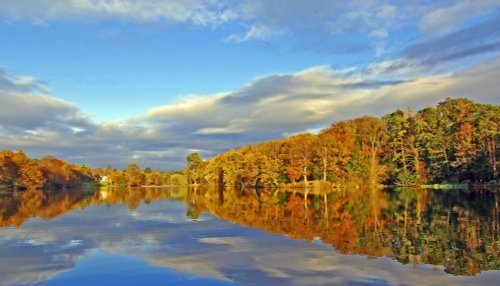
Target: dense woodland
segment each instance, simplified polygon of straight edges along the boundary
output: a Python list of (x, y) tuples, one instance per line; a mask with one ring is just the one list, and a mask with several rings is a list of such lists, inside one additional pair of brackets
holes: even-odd
[(85, 166), (77, 166), (56, 158), (50, 156), (37, 160), (28, 158), (23, 151), (12, 152), (8, 150), (0, 151), (0, 186), (12, 188), (17, 190), (30, 189), (39, 189), (43, 188), (58, 189), (76, 187), (80, 187), (83, 183), (91, 182), (95, 180), (92, 174), (92, 170)]
[(498, 180), (499, 172), (498, 158), (500, 151), (500, 106), (475, 103), (467, 99), (447, 99), (434, 107), (430, 107), (414, 112), (410, 109), (405, 111), (397, 110), (380, 118), (365, 116), (346, 121), (336, 122), (316, 135), (307, 133), (242, 148), (222, 154), (206, 162), (191, 156), (187, 169), (188, 180), (193, 183), (204, 183), (223, 184), (227, 187), (238, 186), (261, 186), (303, 183), (308, 186), (311, 180), (322, 181), (339, 186), (352, 186), (390, 184), (409, 186), (429, 183), (490, 182)]
[[(187, 185), (186, 175), (181, 171), (166, 172), (153, 170), (150, 168), (141, 169), (139, 165), (135, 163), (130, 163), (125, 169), (121, 170), (114, 169), (110, 167), (103, 169), (95, 169), (96, 177), (100, 178), (102, 184), (116, 186), (127, 186), (131, 187), (146, 186), (176, 185)], [(107, 178), (103, 182), (102, 180), (103, 176)]]
[(467, 99), (447, 99), (434, 107), (428, 107), (417, 112), (397, 110), (380, 118), (365, 116), (346, 121), (336, 122), (316, 135), (307, 133), (245, 147), (227, 152), (205, 161), (195, 152), (187, 157), (187, 166), (179, 172), (162, 172), (140, 167), (133, 162), (121, 171), (110, 167), (93, 169), (83, 165), (74, 165), (52, 157), (47, 157), (37, 160), (28, 158), (22, 151), (0, 151), (0, 186), (7, 186), (15, 189), (48, 188), (57, 189), (80, 186), (87, 183), (96, 182), (117, 186), (172, 185), (183, 185), (214, 184), (227, 187), (260, 186), (308, 186), (312, 185), (354, 187), (383, 184), (406, 186), (414, 186), (430, 183), (449, 183), (468, 182), (472, 183), (497, 182), (499, 177), (500, 129), (500, 106), (475, 103)]
[(149, 168), (142, 170), (137, 164), (133, 163), (129, 164), (126, 169), (120, 170), (109, 167), (107, 169), (95, 168), (91, 168), (85, 165), (79, 165), (71, 164), (62, 160), (49, 156), (38, 159), (31, 159), (26, 156), (23, 151), (14, 151), (5, 150), (0, 152), (0, 187), (7, 188), (13, 190), (46, 189), (61, 189), (97, 185), (98, 183), (107, 185), (135, 187), (149, 185), (186, 185), (186, 178), (184, 174), (179, 172), (166, 172), (154, 171)]

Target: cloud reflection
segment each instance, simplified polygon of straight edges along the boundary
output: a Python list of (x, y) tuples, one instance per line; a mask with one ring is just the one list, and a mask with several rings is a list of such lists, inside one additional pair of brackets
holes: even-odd
[[(416, 267), (402, 264), (389, 258), (369, 259), (365, 256), (345, 255), (334, 252), (329, 245), (293, 239), (230, 223), (205, 213), (203, 221), (193, 221), (186, 218), (187, 206), (182, 201), (162, 200), (139, 204), (138, 208), (130, 209), (126, 205), (102, 204), (68, 212), (64, 216), (48, 221), (32, 218), (20, 228), (0, 228), (0, 263), (5, 266), (0, 269), (4, 285), (42, 283), (48, 283), (69, 272), (77, 276), (84, 261), (100, 261), (95, 256), (96, 251), (111, 259), (122, 259), (123, 267), (109, 271), (117, 274), (121, 271), (129, 271), (138, 265), (137, 258), (147, 262), (151, 266), (139, 266), (148, 269), (154, 266), (176, 271), (181, 277), (207, 278), (247, 285), (373, 285), (466, 285), (471, 283), (488, 285), (487, 275), (475, 280), (470, 278), (449, 275), (433, 270), (433, 266), (420, 264)], [(127, 283), (127, 276), (116, 275), (114, 283)], [(144, 280), (146, 284), (160, 281)]]

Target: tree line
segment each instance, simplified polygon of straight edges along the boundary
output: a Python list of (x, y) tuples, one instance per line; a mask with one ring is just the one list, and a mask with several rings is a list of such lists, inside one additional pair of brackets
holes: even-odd
[(51, 156), (47, 156), (40, 159), (31, 159), (21, 150), (15, 152), (8, 150), (0, 151), (0, 187), (7, 188), (13, 190), (48, 189), (52, 190), (56, 189), (75, 188), (81, 187), (85, 185), (96, 185), (101, 184), (105, 185), (130, 187), (160, 185), (187, 185), (185, 173), (179, 172), (166, 172), (156, 171), (149, 168), (141, 169), (137, 163), (131, 163), (122, 170), (118, 170), (109, 166), (105, 169), (99, 168), (92, 168), (83, 164), (79, 165), (72, 164), (60, 159)]
[(38, 160), (29, 158), (23, 151), (18, 151), (14, 152), (9, 150), (0, 151), (0, 186), (11, 188), (16, 190), (37, 189), (47, 188), (48, 189), (57, 189), (79, 187), (83, 184), (95, 181), (91, 169), (83, 165), (77, 166), (51, 156), (44, 157)]
[(345, 121), (336, 122), (316, 135), (307, 133), (244, 147), (221, 154), (207, 161), (203, 161), (196, 153), (189, 155), (185, 173), (189, 183), (221, 184), (227, 187), (286, 185), (299, 183), (309, 185), (311, 180), (322, 181), (326, 183), (347, 186), (390, 184), (409, 186), (419, 185), (427, 183), (490, 182), (498, 180), (499, 172), (498, 156), (500, 152), (500, 106), (496, 105), (475, 103), (465, 98), (452, 99), (448, 98), (434, 107), (427, 107), (415, 113), (410, 109), (403, 111), (399, 109), (381, 117), (365, 116)]
[(72, 164), (50, 156), (39, 159), (30, 159), (21, 151), (0, 151), (0, 185), (16, 189), (47, 188), (56, 189), (81, 186), (82, 184), (99, 182), (112, 186), (179, 185), (215, 184), (226, 187), (302, 185), (310, 186), (312, 180), (322, 186), (329, 185), (352, 187), (364, 185), (391, 184), (413, 186), (429, 183), (486, 182), (497, 182), (499, 175), (500, 131), (500, 105), (479, 104), (463, 98), (453, 99), (448, 98), (434, 107), (428, 107), (415, 113), (410, 109), (405, 111), (397, 110), (382, 117), (365, 116), (345, 121), (336, 122), (318, 134), (306, 133), (232, 150), (205, 161), (196, 152), (187, 156), (187, 166), (182, 170), (174, 172), (155, 171), (149, 168), (142, 169), (134, 162), (120, 171), (109, 166), (105, 169)]
[[(127, 167), (122, 170), (118, 170), (110, 166), (106, 169), (97, 168), (95, 171), (96, 175), (104, 185), (133, 187), (146, 186), (178, 185), (187, 185), (187, 180), (185, 174), (181, 171), (172, 171), (168, 172), (153, 170), (149, 167), (142, 169), (137, 163), (130, 163)], [(102, 180), (105, 176), (106, 180)]]

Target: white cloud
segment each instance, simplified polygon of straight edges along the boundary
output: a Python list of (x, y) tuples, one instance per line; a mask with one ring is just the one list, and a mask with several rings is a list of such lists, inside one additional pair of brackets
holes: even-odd
[[(412, 17), (418, 17), (420, 9), (416, 9), (413, 5), (403, 5), (398, 7), (383, 3), (383, 1), (369, 1), (362, 3), (354, 1), (346, 5), (347, 8), (344, 11), (340, 10), (336, 17), (329, 19), (327, 22), (332, 34), (336, 35), (347, 31), (356, 30), (366, 31), (370, 36), (383, 37), (387, 36), (389, 30), (397, 28), (406, 23), (414, 20)], [(410, 9), (414, 9), (413, 13), (407, 13)]]
[(240, 43), (255, 39), (260, 40), (265, 39), (272, 36), (276, 36), (283, 35), (285, 31), (278, 29), (273, 29), (269, 27), (263, 26), (251, 26), (247, 32), (243, 35), (234, 34), (229, 36), (224, 41), (229, 42)]
[(237, 134), (242, 133), (246, 130), (237, 127), (231, 126), (231, 124), (228, 125), (230, 126), (224, 127), (214, 127), (202, 128), (192, 133), (195, 134), (208, 135), (223, 134)]
[(54, 21), (86, 21), (119, 20), (141, 22), (164, 21), (214, 27), (229, 23), (236, 23), (241, 27), (247, 27), (242, 33), (235, 33), (225, 37), (226, 42), (243, 42), (253, 39), (262, 39), (279, 36), (289, 32), (300, 37), (313, 33), (319, 33), (325, 36), (358, 30), (368, 34), (372, 31), (390, 30), (398, 27), (407, 22), (416, 21), (412, 15), (420, 16), (424, 8), (415, 4), (392, 5), (383, 0), (367, 1), (340, 1), (323, 0), (313, 1), (291, 0), (244, 0), (240, 1), (222, 0), (185, 0), (181, 1), (171, 0), (108, 0), (104, 1), (88, 0), (3, 0), (0, 6), (0, 16), (10, 22), (27, 21), (36, 24), (44, 24)]
[(458, 0), (453, 5), (436, 9), (431, 11), (422, 18), (420, 25), (421, 29), (425, 32), (433, 35), (451, 31), (458, 27), (463, 22), (468, 19), (473, 17), (482, 16), (500, 8), (500, 2), (496, 0)]
[(377, 30), (373, 30), (369, 35), (373, 37), (380, 38), (386, 38), (388, 36), (388, 32), (384, 29), (375, 29)]
[(40, 92), (36, 79), (20, 76), (10, 76), (0, 69), (0, 147), (12, 149), (25, 149), (29, 155), (40, 156), (50, 154), (73, 162), (106, 167), (109, 163), (121, 168), (131, 161), (137, 161), (141, 166), (165, 169), (179, 168), (184, 164), (186, 155), (197, 149), (206, 158), (239, 146), (280, 137), (305, 130), (312, 130), (325, 127), (334, 121), (349, 119), (363, 115), (382, 115), (397, 108), (411, 107), (416, 109), (435, 104), (447, 97), (465, 97), (484, 103), (499, 104), (498, 91), (500, 87), (500, 59), (498, 58), (457, 71), (425, 74), (426, 66), (413, 59), (400, 58), (381, 62), (363, 70), (350, 69), (336, 70), (327, 66), (317, 66), (293, 73), (267, 76), (253, 81), (238, 89), (222, 93), (193, 96), (183, 101), (153, 108), (142, 116), (97, 124), (75, 105)]
[(197, 0), (186, 0), (182, 1), (168, 0), (145, 0), (141, 1), (129, 0), (109, 0), (105, 1), (85, 0), (39, 0), (35, 1), (25, 0), (5, 0), (0, 7), (0, 14), (11, 21), (32, 21), (33, 23), (46, 21), (59, 20), (89, 20), (110, 18), (114, 18), (144, 22), (157, 21), (164, 20), (176, 22), (186, 22), (204, 26), (221, 24), (222, 23), (233, 20), (237, 17), (235, 13), (224, 8), (220, 1), (214, 0), (207, 1)]
[[(427, 2), (411, 1), (403, 1), (395, 5), (392, 1), (380, 0), (365, 1), (361, 0), (345, 1), (318, 0), (314, 1), (292, 0), (243, 0), (239, 1), (223, 0), (186, 0), (182, 1), (168, 0), (108, 0), (104, 1), (88, 0), (3, 0), (0, 6), (0, 18), (12, 23), (21, 21), (36, 24), (49, 24), (55, 21), (83, 21), (88, 22), (117, 20), (144, 23), (156, 22), (177, 23), (213, 28), (221, 27), (226, 28), (232, 23), (231, 32), (221, 37), (228, 43), (242, 43), (254, 40), (271, 40), (285, 35), (299, 41), (294, 41), (300, 48), (313, 49), (327, 49), (329, 53), (352, 53), (364, 51), (369, 48), (373, 51), (374, 56), (379, 57), (393, 50), (386, 42), (373, 44), (368, 39), (358, 36), (361, 34), (381, 40), (387, 39), (392, 32), (408, 25), (419, 25), (428, 36), (452, 30), (471, 18), (482, 16), (500, 7), (498, 0), (471, 0), (457, 1), (454, 5), (436, 8), (439, 3), (431, 5)], [(344, 44), (344, 48), (334, 41), (340, 36), (350, 37), (356, 35), (356, 41)]]
[[(401, 80), (382, 80), (386, 77), (391, 78), (394, 74), (385, 74), (384, 69), (376, 73), (367, 70), (354, 73), (350, 71), (339, 72), (323, 66), (308, 69), (295, 73), (261, 78), (235, 91), (203, 97), (203, 100), (193, 100), (188, 103), (176, 104), (156, 108), (140, 119), (166, 132), (174, 129), (188, 138), (196, 138), (214, 150), (221, 150), (211, 145), (204, 140), (220, 137), (234, 147), (246, 142), (252, 142), (279, 137), (283, 134), (292, 134), (296, 132), (326, 126), (333, 121), (347, 119), (367, 114), (380, 115), (398, 108), (412, 107), (416, 109), (433, 104), (448, 97), (462, 96), (483, 102), (499, 102), (494, 90), (500, 88), (495, 78), (500, 76), (500, 59), (491, 62), (458, 72), (406, 78)], [(164, 122), (170, 122), (172, 127), (168, 127)], [(183, 105), (182, 109), (174, 108)], [(408, 75), (416, 75), (409, 71)]]
[(80, 112), (76, 106), (68, 102), (44, 94), (43, 92), (48, 91), (47, 87), (39, 83), (35, 78), (27, 76), (12, 76), (0, 68), (0, 127), (22, 134), (26, 134), (25, 132), (30, 131), (32, 135), (37, 135), (39, 130), (49, 126), (54, 130), (58, 130), (73, 131), (77, 130), (86, 131), (91, 131), (94, 127), (87, 116)]

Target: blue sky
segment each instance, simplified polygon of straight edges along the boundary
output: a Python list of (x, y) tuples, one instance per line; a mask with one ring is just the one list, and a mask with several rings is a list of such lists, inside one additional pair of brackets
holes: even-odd
[(105, 166), (109, 163), (121, 168), (130, 161), (161, 169), (177, 168), (184, 164), (184, 158), (189, 152), (198, 151), (206, 158), (241, 145), (326, 127), (332, 122), (365, 114), (381, 115), (396, 108), (419, 108), (434, 104), (447, 97), (468, 97), (478, 102), (498, 104), (500, 58), (500, 0), (456, 1), (299, 1), (257, 0), (253, 1), (195, 0), (178, 1), (86, 0), (1, 0), (0, 5), (0, 145), (3, 149), (25, 149), (31, 156), (55, 155), (76, 163)]

